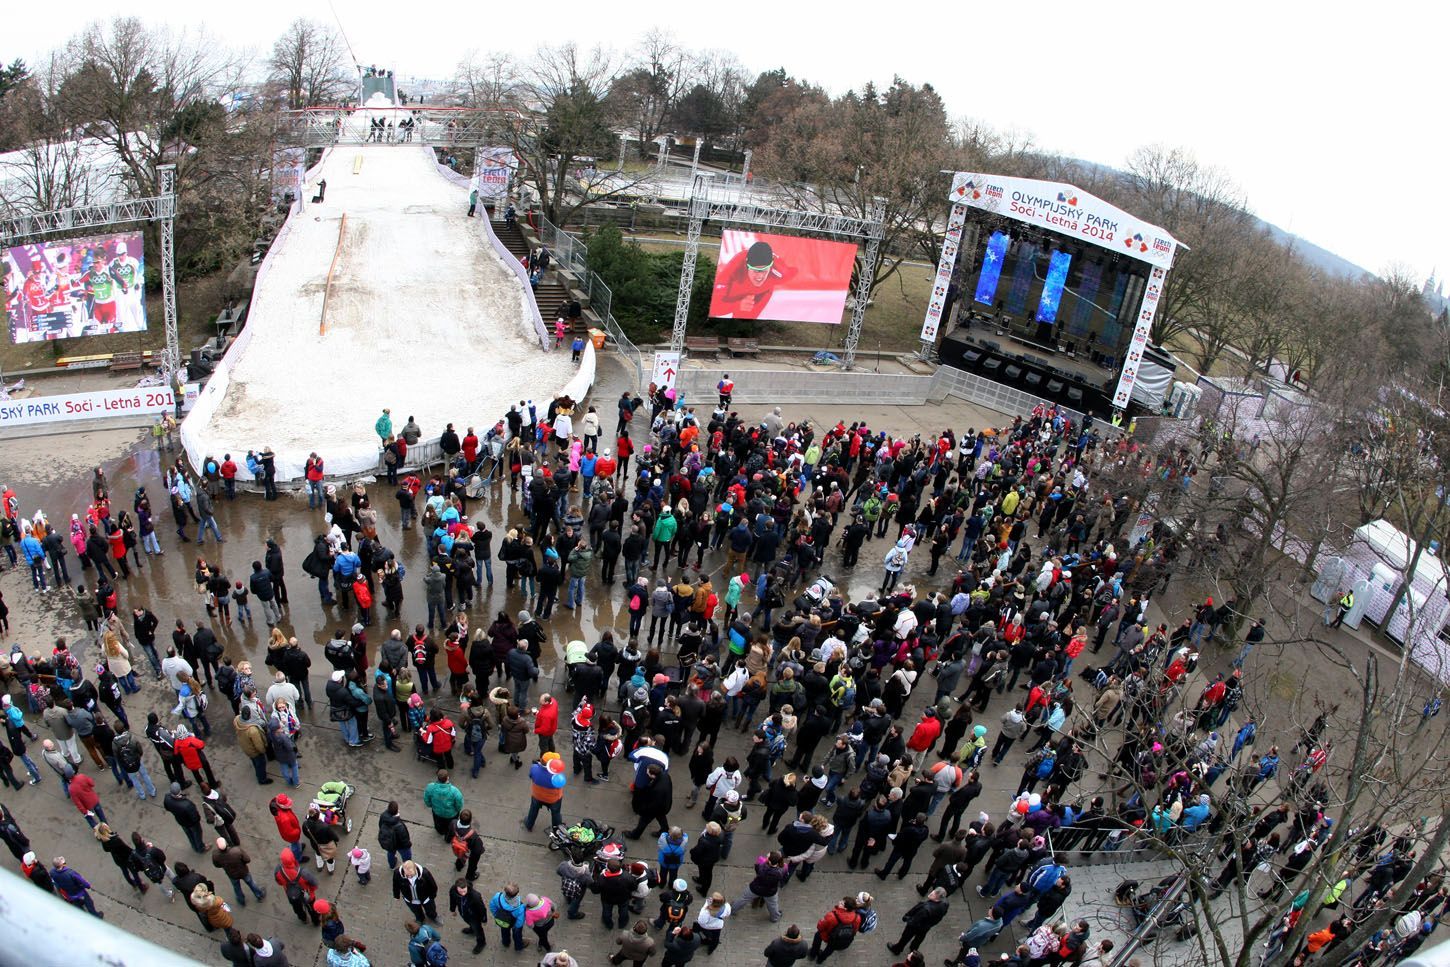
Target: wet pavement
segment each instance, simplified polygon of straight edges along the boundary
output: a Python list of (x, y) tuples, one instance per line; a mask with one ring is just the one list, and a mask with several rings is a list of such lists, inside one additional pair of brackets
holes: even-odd
[[(391, 897), (384, 854), (377, 844), (376, 815), (395, 797), (412, 827), (416, 858), (435, 872), (442, 892), (454, 879), (449, 848), (436, 837), (420, 794), (433, 768), (414, 759), (405, 736), (403, 753), (388, 753), (376, 742), (358, 751), (345, 749), (323, 703), (303, 716), (301, 806), (322, 782), (343, 778), (358, 789), (349, 811), (355, 827), (341, 847), (364, 846), (373, 852), (373, 883), (361, 887), (340, 863), (335, 876), (320, 872), (321, 895), (338, 905), (349, 934), (366, 942), (374, 964), (398, 964), (406, 961), (405, 908)], [(155, 611), (164, 633), (178, 617), (191, 625), (207, 616), (191, 575), (198, 554), (233, 578), (245, 578), (270, 537), (284, 550), (290, 603), (281, 627), (305, 644), (313, 658), (312, 691), (320, 700), (327, 666), (321, 648), (334, 628), (350, 628), (354, 617), (320, 605), (316, 582), (302, 573), (300, 564), (323, 526), (322, 511), (309, 511), (303, 493), (286, 493), (272, 504), (250, 494), (219, 501), (217, 517), (227, 543), (180, 543), (163, 508), (157, 516), (164, 554), (118, 585), (123, 616), (137, 603)], [(207, 963), (220, 963), (216, 941), (181, 903), (169, 904), (155, 891), (140, 899), (124, 883), (42, 763), (43, 784), (3, 795), (42, 857), (63, 854), (96, 885), (97, 903), (112, 922)], [(877, 895), (881, 927), (832, 962), (885, 965), (898, 960), (883, 948), (898, 935), (901, 913), (918, 899), (914, 890), (933, 844), (927, 844), (908, 880), (883, 882), (867, 871), (850, 871), (839, 857), (825, 860), (808, 883), (791, 882), (782, 898), (785, 921), (773, 927), (762, 910), (737, 910), (724, 931), (724, 944), (708, 962), (759, 965), (763, 948), (785, 925), (797, 922), (808, 937), (816, 920), (841, 896), (865, 890)], [(488, 844), (477, 886), (486, 898), (509, 879), (559, 902), (558, 854), (548, 851), (542, 825), (532, 835), (519, 828), (529, 798), (527, 772), (510, 769), (491, 741), (488, 766), (475, 781), (461, 769), (455, 776)], [(212, 706), (210, 756), (240, 817), (237, 825), (259, 881), (268, 883), (281, 844), (265, 805), (283, 784), (260, 787), (237, 748), (224, 701)], [(40, 506), (58, 523), (90, 503), (89, 473), (81, 454), (8, 449), (2, 481), (16, 489), (25, 516)], [(561, 693), (564, 643), (576, 637), (592, 644), (606, 627), (622, 639), (627, 617), (620, 585), (603, 587), (596, 567), (577, 613), (558, 607), (549, 622), (539, 691)], [(65, 592), (37, 595), (23, 566), (0, 574), (12, 628), (3, 641), (46, 652), (56, 634), (84, 640), (83, 626)], [(408, 565), (402, 621), (388, 623), (379, 604), (369, 636), (372, 652), (394, 626), (407, 630), (426, 615), (422, 585), (425, 543), (418, 530), (401, 531), (391, 487), (369, 486), (379, 513), (379, 539)], [(214, 877), (223, 896), (231, 891), (208, 857), (194, 856), (171, 818), (154, 802), (141, 803), (88, 764), (114, 827), (153, 836), (166, 852)], [(113, 434), (93, 442), (112, 485), (115, 506), (127, 508), (138, 485), (164, 507), (158, 453), (138, 436)], [(316, 929), (297, 924), (278, 887), (272, 886), (266, 899), (233, 910), (240, 930), (283, 939), (294, 964), (326, 963)], [(931, 431), (1007, 420), (955, 401), (945, 406), (869, 408), (863, 414), (886, 429)], [(571, 777), (562, 805), (566, 820), (589, 816), (624, 829), (633, 825), (626, 780), (590, 787)], [(598, 920), (599, 900), (586, 897), (587, 921), (560, 922), (551, 935), (555, 948), (567, 948), (586, 967), (602, 964), (615, 945)], [(752, 859), (775, 845), (752, 818), (743, 826), (731, 858), (717, 867), (716, 885), (733, 902), (750, 878)], [(981, 915), (987, 904), (970, 892), (953, 897), (951, 913), (922, 947), (930, 965), (955, 952), (957, 932)], [(885, 541), (868, 543), (855, 572), (842, 571), (834, 549), (824, 565), (850, 601), (879, 586)], [(232, 660), (251, 659), (264, 689), (266, 626), (234, 623), (228, 628), (212, 624)], [(496, 482), (467, 512), (487, 519), (497, 536), (524, 519), (516, 495)], [(986, 790), (971, 810), (1004, 813), (1020, 772), (1015, 760), (983, 774)], [(474, 599), (472, 624), (486, 626), (500, 609), (513, 614), (529, 605), (517, 591), (505, 591), (500, 566), (497, 582)], [(175, 701), (169, 690), (141, 674), (146, 684), (125, 703), (134, 723), (152, 709), (167, 714)], [(683, 807), (689, 779), (683, 758), (675, 760), (675, 822), (696, 840), (703, 820)], [(929, 556), (921, 549), (902, 579), (924, 592), (948, 586), (954, 571), (925, 576)], [(468, 963), (470, 944), (446, 912), (440, 928), (456, 963)], [(537, 963), (537, 950), (500, 955), (496, 931), (481, 962)], [(746, 736), (723, 729), (715, 760), (746, 753)], [(933, 691), (928, 678), (915, 692), (902, 721), (913, 724)], [(827, 407), (786, 407), (786, 418), (835, 419)], [(722, 588), (723, 553), (706, 553), (705, 569)], [(609, 412), (619, 392), (606, 381), (595, 396)], [(654, 847), (647, 839), (631, 845), (631, 853), (653, 861)], [(994, 728), (1004, 700), (998, 698), (982, 721)], [(153, 777), (165, 775), (149, 747), (144, 754)], [(79, 653), (88, 669), (96, 653), (85, 643)], [(558, 745), (568, 746), (566, 718)], [(445, 693), (443, 708), (457, 710)], [(658, 915), (653, 899), (645, 914)]]

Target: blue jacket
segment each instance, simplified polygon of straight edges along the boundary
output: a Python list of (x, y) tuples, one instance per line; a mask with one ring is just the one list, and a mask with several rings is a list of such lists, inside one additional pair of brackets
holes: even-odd
[(83, 876), (74, 870), (68, 867), (60, 870), (52, 869), (50, 873), (52, 882), (58, 891), (68, 900), (76, 900), (84, 897), (91, 885)]
[(349, 551), (345, 551), (337, 556), (333, 566), (334, 572), (345, 578), (351, 577), (361, 569), (361, 561), (358, 555)]
[(521, 898), (516, 897), (511, 901), (504, 892), (500, 891), (495, 893), (489, 902), (489, 913), (497, 921), (503, 921), (512, 920), (513, 928), (520, 929), (525, 925), (526, 907)]
[(33, 564), (39, 562), (43, 563), (45, 558), (42, 544), (32, 535), (26, 535), (20, 542), (21, 549), (28, 563)]

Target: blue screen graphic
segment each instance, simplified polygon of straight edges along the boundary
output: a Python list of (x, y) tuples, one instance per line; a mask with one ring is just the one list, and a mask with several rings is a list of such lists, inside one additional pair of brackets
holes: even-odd
[(1068, 274), (1072, 255), (1055, 249), (1051, 254), (1042, 295), (1036, 313), (1036, 321), (1041, 322), (1051, 322), (1055, 321)]
[(991, 235), (987, 244), (979, 280), (974, 298), (976, 302), (991, 306), (994, 300), (1010, 239), (1008, 235), (999, 231)]

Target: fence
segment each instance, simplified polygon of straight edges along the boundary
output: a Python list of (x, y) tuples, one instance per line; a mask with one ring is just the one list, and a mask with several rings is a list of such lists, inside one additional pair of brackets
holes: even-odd
[[(737, 403), (849, 403), (888, 405), (922, 405), (928, 402), (935, 377), (904, 374), (879, 374), (860, 372), (747, 369), (733, 371), (735, 386), (733, 397)], [(689, 368), (680, 372), (676, 386), (686, 399), (713, 399), (724, 368)]]
[(629, 338), (612, 315), (612, 292), (599, 276), (587, 267), (588, 248), (581, 240), (557, 227), (541, 213), (537, 213), (540, 243), (550, 251), (555, 265), (572, 276), (583, 291), (593, 312), (597, 315), (601, 327), (614, 342), (616, 351), (633, 370), (635, 389), (643, 388), (645, 370), (642, 352)]
[(929, 399), (940, 400), (948, 394), (1009, 415), (1028, 417), (1036, 406), (1054, 407), (1065, 416), (1080, 422), (1084, 418), (1082, 413), (995, 381), (948, 366), (940, 366), (932, 378), (934, 385)]

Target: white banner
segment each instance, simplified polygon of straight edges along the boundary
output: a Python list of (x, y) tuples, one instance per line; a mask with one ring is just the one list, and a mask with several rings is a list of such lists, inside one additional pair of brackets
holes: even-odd
[(153, 415), (175, 410), (175, 398), (171, 389), (163, 386), (35, 397), (19, 400), (0, 402), (0, 430), (6, 427), (141, 415)]
[(952, 272), (959, 249), (966, 216), (965, 204), (953, 204), (948, 222), (932, 293), (919, 337), (923, 343), (935, 342), (942, 321), (947, 291), (951, 281)]
[(482, 201), (507, 198), (513, 170), (518, 166), (512, 149), (505, 147), (478, 148), (475, 159), (475, 172), (472, 180), (473, 188), (477, 190)]
[(958, 172), (954, 177), (949, 201), (974, 207), (1083, 241), (1106, 250), (1167, 269), (1171, 268), (1178, 243), (1166, 230), (1138, 218), (1104, 200), (1065, 183), (992, 175)]
[(1166, 269), (1155, 266), (1152, 270), (1145, 290), (1141, 309), (1136, 322), (1133, 335), (1125, 354), (1119, 380), (1113, 399), (1113, 407), (1120, 410), (1126, 408), (1131, 397), (1143, 356), (1143, 352), (1148, 343), (1166, 277)]
[(670, 389), (675, 387), (680, 364), (681, 353), (677, 352), (666, 352), (655, 352), (651, 381), (658, 386)]

